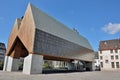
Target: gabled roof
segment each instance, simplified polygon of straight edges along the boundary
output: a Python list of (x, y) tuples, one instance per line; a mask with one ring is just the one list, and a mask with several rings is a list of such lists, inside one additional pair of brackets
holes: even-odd
[(37, 8), (31, 4), (28, 5), (32, 8), (31, 9), (32, 13), (36, 29), (39, 29), (46, 32), (59, 37), (74, 43), (84, 47), (92, 50), (92, 48), (87, 39), (73, 30), (70, 29), (64, 25), (48, 15)]
[(120, 49), (120, 39), (112, 39), (114, 40), (110, 40), (100, 41), (99, 48), (99, 50), (105, 50), (116, 49)]
[[(43, 12), (41, 11), (37, 8), (30, 4), (29, 4), (25, 13), (24, 17), (20, 19), (16, 19), (16, 20), (10, 35), (9, 37), (8, 46), (6, 54), (8, 56), (14, 57), (15, 58), (24, 57), (31, 53), (33, 54), (37, 54), (49, 56), (49, 55), (53, 57), (60, 57), (74, 59), (78, 59), (90, 61), (92, 60), (94, 55), (93, 54), (93, 50), (87, 39), (82, 36), (76, 32), (70, 29), (64, 25), (54, 19)], [(46, 52), (40, 51), (39, 40), (36, 40), (37, 34), (36, 34), (38, 30), (41, 31), (46, 32), (46, 33), (51, 35), (60, 39), (60, 38), (68, 42), (72, 42), (76, 47), (75, 51), (73, 50), (68, 50), (71, 51), (67, 53), (67, 51), (65, 52), (66, 56), (65, 55), (61, 53), (58, 56), (57, 52)], [(37, 51), (34, 50), (34, 48), (38, 48), (39, 50)], [(50, 50), (52, 51), (54, 48), (54, 51), (56, 47), (54, 47)], [(64, 46), (63, 49), (59, 49), (64, 52)], [(43, 47), (46, 48), (47, 51), (47, 47)], [(38, 44), (38, 47), (36, 47), (37, 45)], [(38, 35), (40, 35), (39, 33)], [(72, 57), (71, 55), (72, 53)], [(42, 46), (41, 44), (40, 45)], [(58, 51), (59, 53), (59, 50)]]

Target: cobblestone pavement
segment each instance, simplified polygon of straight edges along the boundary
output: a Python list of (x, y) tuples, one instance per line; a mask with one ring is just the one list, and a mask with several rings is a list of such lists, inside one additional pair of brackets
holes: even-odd
[(20, 72), (6, 72), (0, 71), (0, 80), (120, 80), (120, 71), (100, 71), (86, 72), (81, 72), (67, 73), (59, 73), (55, 74), (57, 73), (51, 74), (41, 74), (27, 75), (23, 74)]

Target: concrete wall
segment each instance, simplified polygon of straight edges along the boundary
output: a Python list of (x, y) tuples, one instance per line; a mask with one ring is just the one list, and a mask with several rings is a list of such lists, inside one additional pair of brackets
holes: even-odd
[(3, 71), (6, 71), (7, 70), (8, 58), (10, 56), (5, 56), (4, 61)]
[(19, 67), (19, 59), (16, 59), (9, 56), (6, 56), (5, 58), (4, 69), (2, 70), (7, 71), (11, 71), (9, 72), (14, 71), (18, 71)]
[(35, 74), (42, 73), (43, 57), (42, 55), (30, 54), (26, 57), (25, 56), (23, 68), (23, 73), (26, 74)]

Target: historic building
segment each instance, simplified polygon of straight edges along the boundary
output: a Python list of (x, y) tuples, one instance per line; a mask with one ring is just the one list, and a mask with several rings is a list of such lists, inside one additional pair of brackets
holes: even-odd
[(101, 70), (119, 70), (120, 68), (120, 39), (112, 39), (114, 40), (110, 40), (100, 41), (99, 48), (99, 57)]
[(89, 70), (92, 70), (92, 65), (94, 57), (94, 52), (90, 44), (87, 39), (74, 30), (72, 30), (67, 27), (53, 18), (49, 16), (45, 13), (40, 10), (34, 6), (30, 4), (29, 4), (26, 11), (24, 16), (21, 19), (17, 18), (14, 24), (13, 28), (9, 37), (8, 45), (5, 60), (4, 67), (4, 71), (17, 71), (19, 68), (19, 63), (21, 58), (23, 62), (23, 73), (27, 74), (42, 73), (43, 66), (42, 65), (44, 64), (43, 60), (63, 61), (65, 62), (65, 66), (67, 62), (68, 71), (69, 70), (71, 70), (75, 68), (75, 67), (79, 67), (80, 63), (82, 62), (85, 68)]

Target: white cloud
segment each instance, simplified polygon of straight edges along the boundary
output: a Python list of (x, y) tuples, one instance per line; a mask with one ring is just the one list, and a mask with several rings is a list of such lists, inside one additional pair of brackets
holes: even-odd
[(110, 34), (115, 34), (119, 32), (120, 32), (120, 24), (117, 24), (109, 23), (103, 27), (102, 30)]

